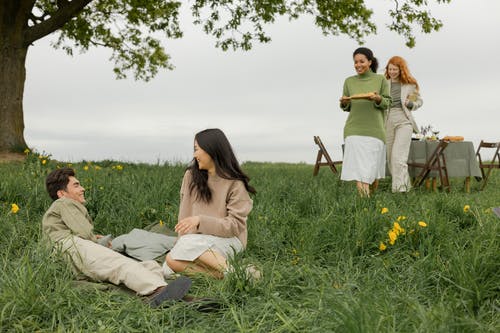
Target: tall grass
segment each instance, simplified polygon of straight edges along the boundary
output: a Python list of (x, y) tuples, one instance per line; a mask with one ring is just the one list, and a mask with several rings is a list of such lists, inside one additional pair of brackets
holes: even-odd
[[(115, 288), (103, 290), (92, 285), (79, 286), (69, 266), (40, 243), (41, 219), (50, 202), (44, 188), (44, 178), (51, 169), (65, 164), (51, 161), (49, 156), (30, 153), (25, 163), (0, 164), (0, 332), (81, 332), (169, 332), (173, 331), (272, 332), (498, 332), (500, 328), (499, 220), (490, 209), (500, 205), (500, 174), (494, 173), (485, 191), (479, 191), (479, 183), (473, 183), (471, 194), (464, 193), (462, 180), (453, 180), (451, 193), (416, 190), (405, 195), (391, 194), (389, 180), (384, 181), (371, 199), (359, 198), (352, 184), (342, 182), (326, 168), (313, 178), (311, 165), (291, 164), (247, 163), (243, 166), (259, 193), (254, 198), (254, 208), (248, 221), (249, 241), (247, 251), (235, 258), (236, 273), (221, 282), (199, 276), (194, 279), (193, 294), (220, 298), (226, 307), (216, 313), (204, 314), (183, 303), (176, 303), (167, 308), (151, 309), (138, 298)], [(74, 163), (78, 177), (87, 191), (87, 207), (94, 218), (96, 232), (117, 235), (161, 221), (172, 227), (176, 224), (180, 184), (185, 165), (159, 165), (125, 164), (113, 161)], [(248, 282), (237, 270), (250, 261), (262, 268), (265, 277), (257, 283)], [(395, 221), (402, 228), (392, 246), (389, 242), (389, 232), (395, 228)], [(20, 207), (17, 213), (12, 212), (12, 203)], [(387, 247), (382, 252), (380, 242)]]

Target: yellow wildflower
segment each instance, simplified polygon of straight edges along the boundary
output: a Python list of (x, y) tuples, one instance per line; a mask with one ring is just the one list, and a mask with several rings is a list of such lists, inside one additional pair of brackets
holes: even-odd
[(382, 242), (380, 242), (379, 249), (381, 251), (382, 251), (386, 250), (387, 246)]
[(82, 168), (86, 171), (90, 168), (88, 167), (90, 166), (86, 165)]
[(406, 217), (404, 216), (398, 216), (397, 219), (398, 222), (406, 219)]
[(30, 153), (30, 149), (28, 148), (27, 147), (24, 151), (24, 154), (29, 154)]
[(100, 166), (96, 165), (94, 167), (95, 170), (99, 170), (102, 168)]
[(382, 207), (381, 214), (385, 214), (389, 212), (388, 208), (384, 207), (383, 209)]
[(465, 213), (469, 212), (470, 208), (470, 205), (465, 205), (463, 208), (464, 213)]
[(123, 170), (123, 166), (121, 165), (117, 165), (116, 168), (118, 170)]
[(388, 232), (389, 239), (389, 243), (390, 245), (394, 245), (395, 242), (397, 238), (397, 234), (392, 230)]
[(164, 225), (164, 222), (161, 220), (159, 220), (159, 225), (162, 226)]
[(420, 227), (427, 227), (427, 223), (423, 221), (419, 221), (418, 224)]
[(11, 213), (16, 214), (20, 209), (18, 205), (14, 203), (12, 203), (11, 206)]
[(41, 165), (45, 165), (47, 162), (46, 158), (45, 160), (44, 158), (41, 163), (43, 164)]
[(393, 230), (397, 235), (402, 234), (404, 234), (405, 233), (405, 229), (400, 226), (398, 222), (394, 222)]

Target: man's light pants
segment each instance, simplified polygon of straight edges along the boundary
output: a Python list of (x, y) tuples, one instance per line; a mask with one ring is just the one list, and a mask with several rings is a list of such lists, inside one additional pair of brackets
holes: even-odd
[(125, 256), (108, 248), (88, 240), (76, 236), (72, 236), (58, 242), (61, 246), (61, 250), (69, 255), (74, 265), (80, 272), (94, 280), (101, 281), (108, 281), (116, 285), (123, 283), (125, 286), (141, 295), (149, 295), (159, 287), (167, 285), (164, 279), (161, 266), (156, 262), (152, 260), (140, 262)]

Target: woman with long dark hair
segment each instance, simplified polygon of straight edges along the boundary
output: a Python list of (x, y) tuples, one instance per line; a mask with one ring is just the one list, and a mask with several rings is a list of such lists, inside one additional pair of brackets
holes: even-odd
[(341, 180), (356, 181), (358, 191), (361, 196), (370, 196), (369, 185), (381, 178), (385, 178), (385, 163), (386, 159), (385, 144), (384, 112), (390, 104), (391, 99), (387, 81), (383, 75), (376, 74), (378, 63), (371, 50), (361, 46), (353, 52), (354, 67), (357, 74), (346, 79), (343, 88), (343, 95), (340, 99), (340, 105), (343, 110), (349, 113), (344, 129), (344, 140), (345, 144)]
[(193, 160), (185, 172), (181, 188), (181, 194), (178, 221), (175, 229), (179, 237), (175, 245), (166, 258), (166, 263), (174, 272), (199, 272), (206, 273), (221, 279), (229, 269), (227, 259), (235, 253), (242, 251), (247, 245), (247, 217), (251, 210), (253, 203), (248, 193), (256, 193), (255, 189), (249, 184), (249, 177), (242, 171), (231, 146), (225, 134), (219, 129), (207, 129), (195, 134)]

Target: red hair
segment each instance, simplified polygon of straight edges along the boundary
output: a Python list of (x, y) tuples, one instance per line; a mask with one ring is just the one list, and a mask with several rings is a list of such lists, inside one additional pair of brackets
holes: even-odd
[(412, 84), (416, 85), (418, 91), (419, 87), (419, 86), (416, 79), (412, 76), (409, 70), (408, 66), (406, 62), (402, 57), (398, 56), (392, 56), (394, 57), (390, 58), (385, 68), (385, 75), (386, 79), (390, 78), (388, 74), (388, 66), (391, 64), (398, 67), (400, 71), (399, 81), (403, 84)]

